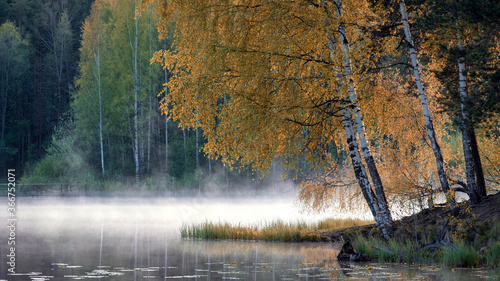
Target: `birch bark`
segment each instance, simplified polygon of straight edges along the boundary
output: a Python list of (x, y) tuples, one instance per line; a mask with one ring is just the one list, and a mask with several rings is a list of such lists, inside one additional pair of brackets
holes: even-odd
[[(166, 113), (165, 114), (165, 172), (168, 173), (168, 126), (168, 117)], [(168, 85), (167, 87), (168, 79), (168, 74), (166, 66), (164, 68), (164, 80), (165, 86), (164, 84), (165, 90), (165, 98), (167, 97), (168, 93)], [(167, 50), (167, 39), (164, 39), (164, 50)]]
[[(342, 44), (342, 50), (344, 58), (344, 75), (348, 80), (349, 92), (349, 96), (353, 111), (354, 119), (356, 124), (356, 128), (362, 153), (374, 186), (377, 198), (377, 202), (379, 205), (379, 209), (387, 224), (392, 225), (392, 219), (386, 198), (385, 193), (381, 179), (372, 154), (367, 142), (365, 128), (362, 115), (359, 106), (358, 108), (356, 86), (352, 76), (352, 68), (350, 56), (350, 48), (345, 27), (340, 23), (338, 27), (340, 41)], [(340, 0), (334, 0), (336, 9), (336, 13), (339, 19), (342, 15), (342, 4)]]
[[(481, 202), (482, 197), (486, 196), (485, 182), (476, 140), (474, 128), (470, 125), (471, 119), (470, 115), (468, 112), (466, 107), (467, 95), (467, 84), (465, 72), (466, 71), (465, 58), (462, 54), (458, 60), (459, 72), (459, 85), (462, 119), (462, 138), (466, 170), (467, 188), (468, 194), (472, 202), (476, 204)], [(464, 51), (464, 42), (459, 38), (458, 48), (461, 53)]]
[[(359, 107), (357, 106), (356, 87), (355, 83), (351, 76), (352, 71), (349, 46), (345, 28), (342, 24), (338, 24), (338, 31), (339, 37), (342, 44), (342, 54), (344, 58), (343, 75), (348, 78), (349, 94), (349, 100), (350, 106), (347, 108), (347, 101), (341, 101), (341, 112), (343, 116), (343, 123), (349, 149), (350, 156), (355, 174), (359, 185), (364, 197), (368, 204), (373, 216), (385, 237), (389, 239), (393, 223), (391, 214), (388, 206), (380, 177), (366, 140), (365, 128), (362, 120), (362, 116)], [(358, 135), (365, 160), (368, 166), (369, 171), (375, 186), (375, 193), (373, 192), (364, 166), (362, 162), (357, 139), (356, 134)], [(335, 52), (335, 37), (332, 31), (327, 37), (329, 51), (332, 57)], [(335, 10), (339, 22), (342, 15), (342, 4), (340, 0), (334, 0)], [(328, 12), (327, 17), (327, 25), (332, 26), (332, 17)], [(351, 110), (352, 107), (356, 124), (355, 130)]]
[[(462, 55), (458, 60), (459, 74), (459, 88), (461, 105), (462, 121), (462, 139), (466, 172), (467, 188), (467, 192), (470, 198), (473, 203), (479, 203), (479, 198), (476, 193), (475, 164), (472, 155), (471, 143), (470, 138), (470, 120), (469, 115), (466, 109), (467, 90), (466, 79), (464, 74), (465, 70), (465, 59)], [(463, 52), (463, 43), (460, 39), (459, 44), (459, 50)]]
[[(152, 80), (153, 78), (153, 73), (152, 66), (153, 65), (149, 64), (149, 79), (148, 83), (149, 89), (149, 99), (148, 118), (148, 122), (147, 145), (147, 174), (150, 174), (151, 158), (151, 137), (153, 124), (152, 117), (152, 95), (156, 92), (156, 88), (153, 84)], [(149, 58), (153, 57), (153, 31), (152, 16), (153, 16), (151, 7), (148, 10), (149, 15), (148, 20), (148, 30)]]
[(98, 85), (98, 89), (99, 109), (99, 128), (100, 148), (101, 160), (102, 176), (105, 177), (104, 155), (103, 148), (103, 119), (102, 98), (101, 75), (100, 52), (100, 37), (98, 34), (97, 41), (97, 52), (94, 52), (94, 55), (97, 71), (95, 74)]
[(391, 233), (390, 228), (392, 224), (392, 221), (388, 221), (384, 214), (380, 209), (380, 206), (377, 201), (377, 198), (372, 189), (364, 166), (362, 162), (355, 131), (351, 112), (344, 102), (341, 104), (342, 108), (341, 112), (343, 116), (342, 122), (343, 124), (349, 151), (349, 153), (358, 184), (374, 218), (381, 230), (385, 238), (389, 238)]
[[(413, 43), (409, 27), (408, 17), (406, 12), (406, 8), (404, 0), (400, 0), (400, 10), (402, 17), (406, 39), (409, 46), (411, 60), (414, 72), (414, 75), (418, 90), (424, 114), (426, 124), (426, 128), (436, 160), (437, 168), (442, 190), (447, 195), (449, 194), (449, 186), (448, 181), (444, 167), (444, 162), (439, 144), (435, 132), (431, 115), (424, 88), (420, 76), (419, 63), (418, 65), (417, 55)], [(448, 196), (446, 198), (451, 206), (454, 206), (454, 200)]]
[[(134, 21), (135, 23), (135, 34), (134, 38), (133, 57), (133, 70), (134, 92), (134, 151), (135, 171), (136, 185), (139, 185), (139, 156), (138, 133), (138, 93), (139, 87), (138, 82), (139, 84), (138, 77), (138, 17), (135, 17)], [(137, 6), (137, 3), (134, 4)]]

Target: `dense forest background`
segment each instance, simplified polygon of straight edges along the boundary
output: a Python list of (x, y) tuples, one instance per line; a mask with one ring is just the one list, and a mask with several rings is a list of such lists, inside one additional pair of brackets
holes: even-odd
[[(242, 27), (221, 21), (211, 31), (202, 17), (196, 20), (158, 9), (165, 1), (153, 1), (155, 6), (142, 6), (140, 17), (136, 15), (139, 0), (58, 1), (40, 0), (0, 0), (0, 42), (1, 112), (0, 160), (1, 178), (5, 178), (7, 169), (16, 168), (24, 183), (85, 183), (95, 188), (120, 189), (126, 186), (154, 189), (209, 188), (259, 187), (277, 184), (288, 167), (290, 178), (303, 183), (302, 197), (306, 199), (354, 184), (355, 177), (349, 168), (348, 147), (344, 138), (338, 98), (324, 85), (345, 85), (332, 70), (342, 68), (341, 41), (332, 34), (329, 56), (323, 28), (338, 23), (318, 20), (319, 9), (273, 3), (260, 6), (262, 15), (248, 7), (240, 10)], [(347, 14), (338, 16), (340, 22), (358, 22), (348, 26), (351, 38), (353, 76), (359, 91), (359, 104), (366, 122), (367, 132), (359, 134), (358, 139), (367, 135), (383, 180), (397, 195), (407, 188), (425, 194), (438, 186), (440, 181), (416, 89), (408, 45), (418, 52), (431, 109), (450, 182), (466, 182), (466, 162), (462, 148), (464, 132), (474, 131), (489, 191), (498, 189), (500, 154), (498, 123), (500, 81), (498, 4), (490, 1), (407, 1), (414, 39), (413, 45), (405, 41), (397, 1), (345, 1)], [(283, 27), (288, 33), (274, 34), (275, 30), (266, 25), (257, 33), (244, 21), (247, 14), (260, 22), (273, 22), (268, 13), (292, 22), (301, 19), (293, 30)], [(230, 86), (217, 84), (236, 66), (249, 73), (253, 80), (238, 80)], [(468, 100), (460, 100), (459, 61), (467, 61)], [(228, 108), (233, 117), (225, 128), (220, 111), (244, 96), (248, 102)], [(304, 64), (304, 57), (313, 55), (292, 48), (294, 39), (317, 54)], [(206, 43), (216, 37), (221, 42), (227, 40), (228, 50), (216, 51)], [(248, 51), (246, 43), (253, 44), (252, 37), (262, 36), (267, 45), (262, 47), (258, 41)], [(182, 5), (182, 0), (178, 6), (179, 15), (195, 13)], [(210, 5), (200, 5), (194, 11), (211, 13)], [(344, 98), (343, 103), (356, 108), (358, 100)], [(299, 79), (290, 79), (302, 72), (318, 74)], [(220, 57), (234, 55), (236, 61), (226, 61)], [(191, 61), (180, 60), (178, 54), (192, 57)], [(272, 83), (262, 82), (262, 78), (273, 77)], [(296, 94), (300, 86), (307, 95)], [(162, 111), (169, 107), (169, 120)], [(359, 2), (363, 4), (359, 11), (353, 8)], [(232, 32), (229, 38), (220, 30)], [(279, 21), (269, 25), (277, 28)], [(347, 91), (338, 86), (337, 92)], [(295, 13), (301, 16), (286, 18)], [(270, 101), (272, 95), (280, 99)]]
[(2, 178), (6, 176), (4, 171), (8, 168), (15, 168), (21, 175), (30, 163), (34, 164), (44, 156), (52, 139), (52, 135), (63, 117), (70, 111), (71, 96), (74, 90), (74, 80), (78, 73), (79, 53), (82, 24), (90, 12), (92, 1), (19, 1), (1, 0), (0, 5), (1, 41), (2, 47), (1, 64), (2, 82), (2, 128), (0, 141)]
[(0, 160), (1, 178), (5, 178), (7, 169), (15, 168), (23, 183), (69, 183), (86, 184), (94, 188), (117, 189), (136, 187), (164, 190), (179, 188), (198, 189), (248, 187), (258, 188), (265, 184), (280, 182), (282, 171), (275, 166), (271, 178), (263, 180), (248, 168), (233, 173), (219, 161), (209, 159), (202, 151), (205, 140), (200, 129), (181, 129), (178, 122), (168, 121), (160, 110), (159, 95), (169, 74), (158, 64), (149, 64), (153, 53), (166, 46), (167, 42), (158, 40), (157, 21), (151, 10), (135, 19), (136, 5), (135, 1), (101, 1), (92, 8), (93, 1), (0, 0), (0, 36), (1, 48), (0, 61), (2, 77), (2, 122), (0, 146)]

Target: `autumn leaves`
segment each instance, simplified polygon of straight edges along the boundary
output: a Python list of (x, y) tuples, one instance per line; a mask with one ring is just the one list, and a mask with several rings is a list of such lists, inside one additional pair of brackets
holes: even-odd
[[(392, 222), (390, 206), (395, 204), (394, 198), (410, 190), (412, 194), (426, 194), (430, 188), (446, 184), (448, 180), (442, 171), (445, 165), (443, 157), (430, 160), (433, 150), (436, 155), (447, 117), (441, 115), (436, 118), (444, 120), (425, 136), (425, 129), (433, 127), (429, 122), (431, 116), (436, 115), (435, 86), (427, 93), (418, 92), (430, 102), (415, 99), (414, 79), (408, 69), (400, 66), (408, 63), (399, 41), (411, 42), (404, 2), (399, 2), (407, 38), (401, 38), (402, 29), (395, 25), (384, 34), (373, 32), (379, 27), (388, 26), (390, 10), (397, 8), (387, 3), (374, 3), (362, 0), (306, 1), (225, 1), (217, 0), (195, 1), (159, 0), (157, 12), (164, 24), (168, 23), (175, 27), (174, 42), (168, 52), (159, 52), (154, 57), (174, 74), (168, 84), (169, 92), (162, 103), (171, 118), (189, 126), (200, 126), (208, 140), (205, 152), (221, 159), (230, 165), (248, 164), (264, 172), (275, 159), (280, 159), (290, 168), (305, 171), (299, 161), (306, 161), (308, 170), (317, 173), (317, 185), (305, 184), (300, 195), (304, 201), (329, 200), (333, 196), (317, 196), (318, 192), (333, 194), (336, 189), (325, 183), (332, 179), (330, 170), (342, 171), (336, 176), (354, 175), (369, 207), (385, 235), (389, 235)], [(417, 69), (417, 53), (412, 50), (413, 69)], [(438, 83), (426, 71), (425, 83)], [(424, 106), (424, 114), (415, 110), (419, 104)], [(166, 36), (164, 25), (160, 30), (162, 36)], [(333, 151), (347, 151), (336, 154), (332, 160)], [(432, 150), (426, 144), (431, 138)], [(435, 175), (436, 163), (439, 171), (439, 176)], [(348, 171), (347, 156), (352, 170)]]

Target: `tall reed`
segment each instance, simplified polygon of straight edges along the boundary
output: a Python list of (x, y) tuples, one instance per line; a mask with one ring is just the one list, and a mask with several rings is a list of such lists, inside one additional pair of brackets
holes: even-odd
[(283, 242), (321, 241), (329, 241), (327, 237), (320, 234), (319, 231), (324, 231), (369, 224), (373, 222), (369, 221), (350, 219), (343, 220), (335, 219), (327, 219), (317, 223), (311, 224), (303, 222), (286, 222), (279, 220), (264, 222), (260, 225), (244, 226), (225, 223), (215, 223), (207, 221), (203, 223), (195, 225), (183, 225), (180, 230), (182, 238), (215, 239), (229, 239), (252, 240), (257, 240)]

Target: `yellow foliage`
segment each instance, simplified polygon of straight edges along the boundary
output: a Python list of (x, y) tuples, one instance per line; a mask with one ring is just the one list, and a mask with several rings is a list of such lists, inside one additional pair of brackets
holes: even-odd
[[(358, 190), (350, 188), (356, 182), (349, 162), (333, 158), (331, 150), (336, 150), (340, 156), (346, 154), (345, 138), (339, 112), (339, 100), (348, 98), (348, 84), (340, 74), (344, 61), (340, 39), (332, 55), (327, 45), (327, 34), (336, 34), (339, 23), (345, 24), (350, 43), (353, 68), (352, 78), (359, 93), (359, 106), (366, 124), (366, 135), (371, 145), (389, 200), (393, 206), (403, 206), (408, 199), (421, 199), (438, 187), (435, 159), (426, 134), (424, 119), (415, 88), (409, 83), (414, 79), (395, 69), (388, 69), (377, 73), (366, 71), (378, 62), (391, 59), (401, 54), (396, 48), (400, 42), (390, 37), (374, 40), (364, 31), (388, 20), (387, 16), (391, 11), (365, 0), (342, 1), (344, 8), (342, 18), (336, 17), (332, 1), (190, 0), (144, 0), (142, 4), (157, 3), (156, 11), (160, 18), (159, 30), (161, 38), (168, 37), (168, 26), (175, 26), (173, 45), (167, 50), (157, 52), (152, 60), (160, 63), (172, 73), (172, 78), (167, 85), (168, 93), (162, 102), (162, 110), (183, 127), (201, 127), (207, 139), (204, 151), (212, 157), (221, 159), (231, 167), (241, 164), (266, 172), (272, 161), (279, 157), (288, 168), (299, 170), (296, 159), (303, 159), (318, 172), (303, 183), (299, 196), (303, 206), (316, 210), (323, 210), (332, 206), (334, 200), (343, 208), (364, 205)], [(450, 136), (456, 135), (446, 114), (437, 114), (437, 101), (441, 86), (432, 73), (424, 71), (423, 76), (438, 138), (449, 170), (460, 175), (461, 156)], [(497, 149), (499, 143), (488, 139), (481, 139), (482, 145)], [(490, 158), (500, 162), (497, 153)], [(439, 67), (439, 61), (433, 61), (433, 67)]]

